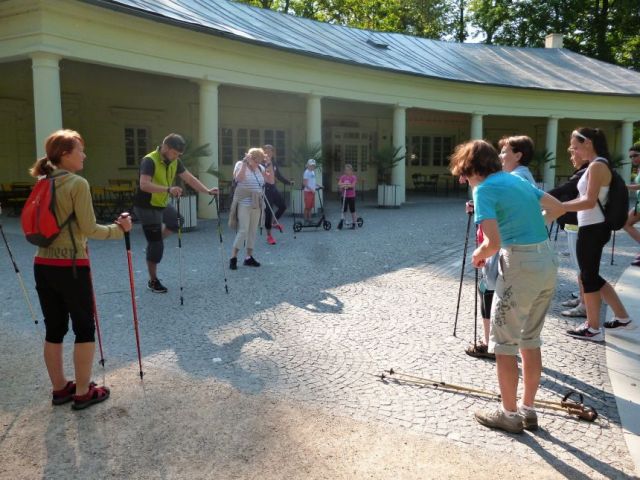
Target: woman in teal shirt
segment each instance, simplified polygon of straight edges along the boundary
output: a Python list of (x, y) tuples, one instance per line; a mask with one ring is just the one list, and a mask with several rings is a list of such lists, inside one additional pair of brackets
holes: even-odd
[[(541, 206), (547, 210), (547, 221), (564, 214), (563, 206), (554, 198), (515, 176), (501, 171), (502, 167), (496, 151), (488, 142), (476, 140), (458, 146), (451, 158), (450, 168), (453, 175), (465, 177), (473, 190), (476, 224), (481, 225), (485, 240), (473, 252), (472, 261), (476, 268), (482, 267), (485, 261), (499, 250), (499, 271), (491, 314), (490, 348), (495, 351), (502, 404), (494, 411), (480, 411), (475, 413), (476, 420), (483, 425), (519, 434), (525, 428), (533, 430), (538, 426), (536, 413), (533, 406), (542, 370), (540, 334), (549, 305), (554, 294), (557, 274), (557, 261), (547, 236)], [(524, 388), (521, 403), (517, 404), (518, 368), (516, 357), (521, 352)]]

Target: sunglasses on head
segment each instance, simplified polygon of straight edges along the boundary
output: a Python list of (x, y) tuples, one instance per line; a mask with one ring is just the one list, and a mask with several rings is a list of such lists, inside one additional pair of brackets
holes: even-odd
[(640, 153), (632, 153), (634, 154), (630, 154), (629, 157), (631, 159), (638, 157), (640, 157)]
[(581, 143), (585, 143), (583, 142), (589, 140), (590, 139), (576, 130), (574, 130), (571, 135), (571, 136), (577, 138), (580, 142)]

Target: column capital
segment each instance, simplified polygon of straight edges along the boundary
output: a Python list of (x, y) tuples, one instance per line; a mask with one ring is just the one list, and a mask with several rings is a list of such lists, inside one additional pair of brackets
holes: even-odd
[(472, 111), (470, 114), (470, 115), (475, 116), (483, 116), (487, 115), (487, 113), (482, 111)]
[(548, 121), (549, 120), (555, 120), (557, 121), (563, 118), (558, 115), (550, 115), (546, 117)]
[(32, 65), (36, 66), (47, 66), (52, 67), (59, 68), (59, 62), (62, 58), (61, 56), (53, 53), (47, 52), (34, 52), (28, 55), (32, 60)]
[(626, 124), (630, 123), (631, 124), (636, 123), (634, 122), (639, 121), (636, 119), (626, 118), (621, 120), (621, 123)]
[(215, 89), (217, 89), (221, 84), (219, 81), (205, 77), (206, 78), (198, 79), (194, 79), (191, 81), (197, 84), (202, 88)]

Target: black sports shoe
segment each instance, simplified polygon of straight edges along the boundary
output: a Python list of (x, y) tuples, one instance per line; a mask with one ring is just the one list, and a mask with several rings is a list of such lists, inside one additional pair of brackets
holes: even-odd
[(164, 286), (163, 286), (159, 280), (160, 279), (156, 279), (154, 280), (149, 280), (148, 285), (148, 289), (155, 293), (167, 293), (168, 289)]
[(242, 265), (255, 267), (260, 267), (261, 264), (252, 257), (254, 256), (250, 256), (250, 257), (245, 259)]
[(630, 318), (627, 322), (623, 322), (619, 319), (614, 317), (614, 319), (613, 320), (609, 320), (604, 322), (604, 327), (607, 328), (611, 329), (620, 328), (624, 328), (630, 330), (635, 329), (635, 324), (630, 326), (631, 322)]
[(237, 259), (238, 258), (234, 257), (230, 259), (229, 264), (229, 268), (232, 270), (237, 270)]
[(566, 331), (567, 335), (576, 338), (597, 342), (604, 342), (604, 335), (601, 328), (596, 332), (591, 331), (587, 322), (586, 322), (573, 329)]

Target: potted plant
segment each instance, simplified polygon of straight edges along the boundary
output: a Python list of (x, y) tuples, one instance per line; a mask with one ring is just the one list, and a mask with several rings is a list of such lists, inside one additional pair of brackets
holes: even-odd
[[(541, 151), (535, 151), (532, 159), (529, 165), (529, 168), (536, 181), (545, 189), (545, 165), (555, 160), (555, 155), (549, 150), (546, 149)], [(553, 165), (549, 168), (555, 169), (555, 165)]]
[[(189, 231), (197, 228), (197, 192), (177, 177), (177, 183), (183, 190), (183, 195), (180, 200), (180, 214), (184, 220), (183, 227), (183, 231)], [(181, 161), (185, 166), (194, 176), (198, 176), (198, 160), (203, 157), (209, 157), (211, 154), (209, 143), (197, 146), (193, 144), (192, 140), (187, 139), (185, 150), (181, 156)], [(211, 165), (206, 172), (220, 178), (220, 173)], [(172, 204), (177, 208), (177, 201), (172, 198)]]
[(397, 193), (398, 186), (391, 184), (392, 171), (399, 162), (404, 161), (405, 155), (401, 153), (402, 147), (395, 147), (391, 145), (386, 145), (373, 152), (371, 164), (377, 168), (378, 192), (378, 207), (394, 207), (396, 208), (400, 206), (400, 199)]

